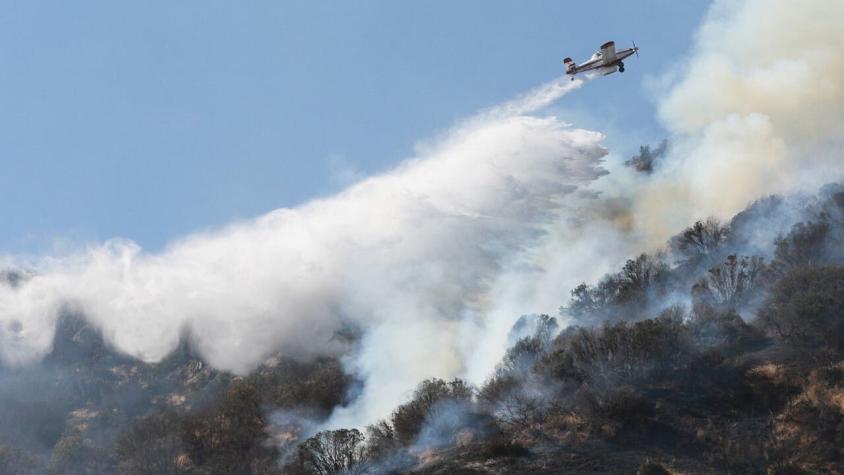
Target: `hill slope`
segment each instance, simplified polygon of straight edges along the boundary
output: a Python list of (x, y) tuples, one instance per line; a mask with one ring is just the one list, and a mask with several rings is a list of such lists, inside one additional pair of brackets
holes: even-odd
[[(662, 251), (633, 257), (616, 273), (573, 289), (559, 316), (525, 315), (514, 327), (511, 348), (487, 382), (477, 389), (462, 381), (422, 381), (410, 401), (396, 408), (391, 417), (362, 430), (352, 428), (313, 434), (314, 428), (358, 393), (360, 382), (346, 373), (336, 357), (304, 362), (274, 356), (248, 377), (237, 377), (208, 368), (192, 351), (188, 334), (177, 352), (158, 364), (144, 364), (113, 351), (96, 331), (71, 314), (62, 319), (51, 355), (37, 367), (0, 373), (0, 473), (620, 473), (839, 473), (844, 452), (844, 187), (832, 185), (812, 196), (772, 197), (758, 201), (727, 223), (710, 220), (697, 222), (673, 238)], [(3, 285), (15, 286), (28, 275), (23, 271), (2, 273)], [(351, 346), (359, 336), (351, 332), (337, 337)]]

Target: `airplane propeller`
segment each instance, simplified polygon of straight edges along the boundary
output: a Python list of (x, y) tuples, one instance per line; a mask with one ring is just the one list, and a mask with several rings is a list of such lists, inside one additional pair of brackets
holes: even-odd
[(638, 58), (639, 57), (638, 48), (635, 43), (635, 41), (632, 41), (633, 45), (633, 49)]

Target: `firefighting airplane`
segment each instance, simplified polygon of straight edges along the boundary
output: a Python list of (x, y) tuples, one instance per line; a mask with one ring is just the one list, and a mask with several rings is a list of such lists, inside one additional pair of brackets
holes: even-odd
[(590, 59), (582, 64), (578, 65), (570, 58), (565, 58), (564, 63), (566, 67), (566, 73), (570, 75), (573, 81), (576, 74), (582, 72), (596, 70), (604, 75), (608, 75), (618, 71), (623, 73), (625, 70), (624, 59), (634, 54), (638, 55), (638, 49), (634, 42), (633, 47), (616, 51), (614, 41), (610, 41), (601, 46), (600, 50), (594, 54)]

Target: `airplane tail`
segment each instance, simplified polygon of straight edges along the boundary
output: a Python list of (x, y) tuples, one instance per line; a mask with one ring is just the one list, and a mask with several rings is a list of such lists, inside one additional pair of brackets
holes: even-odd
[(569, 75), (573, 73), (576, 66), (572, 59), (570, 57), (566, 57), (563, 61), (566, 67), (566, 71)]

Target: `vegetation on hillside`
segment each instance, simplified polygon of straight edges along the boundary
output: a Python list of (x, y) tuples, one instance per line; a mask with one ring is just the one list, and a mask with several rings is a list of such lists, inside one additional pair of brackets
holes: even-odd
[[(494, 373), (479, 388), (459, 379), (421, 381), (407, 402), (395, 408), (390, 416), (367, 427), (315, 432), (316, 425), (349, 400), (360, 383), (346, 373), (336, 357), (304, 362), (275, 356), (246, 378), (212, 371), (191, 352), (188, 337), (178, 351), (159, 364), (143, 364), (117, 354), (82, 320), (69, 317), (61, 322), (53, 352), (36, 371), (4, 371), (0, 383), (0, 473), (332, 474), (337, 473), (768, 473), (772, 474), (839, 473), (844, 457), (844, 188), (830, 185), (813, 197), (762, 199), (726, 223), (711, 219), (696, 222), (670, 240), (663, 251), (633, 256), (616, 272), (573, 289), (557, 315), (525, 316), (518, 325), (532, 330), (510, 346)], [(18, 277), (4, 277), (11, 286)], [(783, 216), (800, 216), (788, 223)]]

